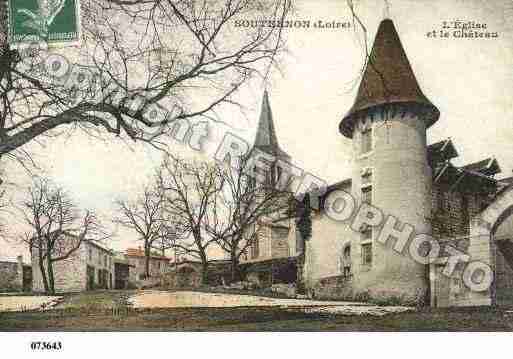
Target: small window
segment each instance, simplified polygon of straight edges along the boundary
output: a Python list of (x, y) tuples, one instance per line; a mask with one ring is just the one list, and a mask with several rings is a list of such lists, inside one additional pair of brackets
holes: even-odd
[(107, 266), (108, 264), (108, 258), (106, 254), (104, 257), (104, 266)]
[(370, 152), (372, 149), (372, 130), (373, 129), (369, 128), (364, 130), (361, 133), (361, 153), (364, 154)]
[(89, 261), (92, 261), (92, 250), (90, 247), (88, 250), (88, 257)]
[(362, 201), (363, 203), (372, 204), (372, 186), (369, 186), (362, 188)]
[(372, 173), (371, 171), (367, 171), (363, 176), (362, 174), (362, 186), (369, 185), (373, 184), (372, 183)]
[(365, 243), (367, 244), (362, 244), (362, 264), (365, 265), (369, 265), (369, 267), (372, 263), (372, 243)]

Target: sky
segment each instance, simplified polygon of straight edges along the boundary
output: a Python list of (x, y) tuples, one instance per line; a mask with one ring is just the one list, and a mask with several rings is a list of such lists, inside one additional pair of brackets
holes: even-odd
[[(453, 163), (461, 165), (493, 156), (498, 160), (503, 172), (499, 177), (509, 177), (513, 168), (513, 115), (511, 109), (513, 94), (513, 25), (507, 21), (513, 14), (512, 1), (442, 0), (390, 0), (354, 1), (356, 10), (367, 29), (367, 36), (370, 47), (380, 21), (386, 16), (393, 20), (422, 91), (441, 112), (440, 120), (428, 130), (428, 144), (450, 136), (460, 156)], [(280, 71), (274, 71), (268, 83), (255, 83), (242, 94), (246, 108), (246, 118), (238, 112), (223, 112), (223, 120), (232, 127), (210, 124), (211, 133), (205, 153), (198, 154), (177, 142), (171, 146), (181, 155), (211, 158), (225, 132), (230, 131), (253, 142), (263, 90), (268, 89), (279, 144), (292, 158), (294, 164), (330, 183), (348, 178), (351, 166), (350, 140), (338, 133), (338, 123), (353, 104), (363, 60), (363, 36), (352, 28), (286, 28), (288, 53), (280, 58)], [(131, 198), (146, 181), (160, 161), (161, 155), (152, 148), (139, 144), (129, 144), (110, 136), (103, 142), (77, 134), (71, 137), (52, 140), (43, 147), (34, 144), (29, 147), (44, 170), (53, 180), (67, 189), (81, 207), (94, 209), (109, 219), (114, 213), (113, 200), (120, 197)], [(352, 22), (345, 0), (304, 0), (297, 2), (295, 13), (289, 16), (290, 20), (308, 20), (312, 22)], [(489, 39), (433, 38), (427, 36), (428, 32), (440, 29), (443, 21), (470, 21), (487, 24), (487, 31), (498, 32), (498, 38)], [(7, 164), (8, 178), (18, 186), (9, 193), (14, 199), (25, 189), (31, 178), (15, 164)], [(135, 234), (112, 226), (116, 234), (110, 246), (118, 250), (137, 245)], [(0, 242), (0, 259), (12, 258), (25, 251), (21, 247)], [(8, 225), (16, 226), (14, 218)]]

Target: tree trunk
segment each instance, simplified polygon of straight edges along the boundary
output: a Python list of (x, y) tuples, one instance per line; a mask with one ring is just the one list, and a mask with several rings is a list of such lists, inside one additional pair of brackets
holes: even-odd
[(41, 241), (39, 241), (39, 245), (37, 249), (38, 251), (38, 260), (39, 268), (41, 275), (43, 283), (45, 293), (49, 294), (49, 287), (47, 278), (46, 273), (46, 271), (43, 260), (44, 260), (42, 250)]
[(200, 252), (200, 256), (202, 263), (201, 283), (202, 286), (204, 286), (208, 285), (208, 262), (206, 254), (204, 250), (201, 250)]
[(145, 277), (148, 278), (150, 277), (150, 263), (151, 253), (150, 249), (148, 245), (145, 245)]
[(203, 286), (209, 285), (208, 284), (208, 261), (207, 263), (206, 261), (202, 263), (201, 284)]
[(202, 263), (201, 283), (202, 287), (208, 285), (208, 261), (205, 249), (202, 245), (201, 238), (201, 230), (197, 226), (193, 231), (193, 233), (194, 239), (198, 249), (200, 258)]
[(231, 283), (234, 283), (240, 280), (238, 266), (239, 268), (239, 263), (236, 251), (236, 249), (232, 249), (230, 253), (231, 279)]
[(48, 284), (49, 294), (54, 295), (55, 293), (54, 273), (53, 272), (53, 264), (52, 262), (50, 253), (47, 253), (47, 266), (48, 280)]

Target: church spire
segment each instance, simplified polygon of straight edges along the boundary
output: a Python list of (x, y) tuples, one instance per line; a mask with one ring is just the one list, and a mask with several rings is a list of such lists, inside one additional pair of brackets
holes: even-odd
[(422, 93), (395, 28), (391, 19), (385, 19), (380, 23), (369, 58), (367, 62), (354, 104), (340, 124), (339, 128), (341, 133), (351, 139), (355, 118), (374, 108), (392, 104), (408, 105), (410, 109), (417, 111), (426, 122), (426, 129), (439, 119), (439, 111)]
[(263, 96), (261, 109), (259, 121), (256, 135), (254, 144), (254, 148), (257, 148), (265, 152), (275, 155), (286, 155), (286, 153), (281, 150), (279, 146), (275, 130), (272, 113), (267, 90), (265, 90)]

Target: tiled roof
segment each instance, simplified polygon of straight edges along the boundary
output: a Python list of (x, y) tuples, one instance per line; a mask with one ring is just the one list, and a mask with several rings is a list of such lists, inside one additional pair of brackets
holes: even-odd
[(339, 125), (340, 132), (345, 136), (351, 138), (356, 115), (377, 106), (388, 104), (407, 104), (421, 113), (426, 122), (426, 127), (430, 126), (439, 119), (439, 111), (426, 97), (422, 92), (419, 86), (407, 57), (393, 23), (391, 19), (385, 19), (380, 23), (369, 58), (367, 62), (354, 104)]
[(502, 184), (506, 185), (510, 185), (513, 184), (513, 177), (509, 177), (507, 178), (503, 178), (499, 180), (498, 181)]
[[(82, 244), (86, 245), (90, 245), (95, 247), (112, 255), (114, 254), (113, 250), (105, 246), (101, 245), (99, 241), (88, 238), (84, 238), (86, 239), (83, 239)], [(62, 231), (61, 234), (70, 237), (77, 239), (79, 238), (79, 236), (75, 234), (68, 231)], [(55, 230), (52, 234), (56, 232)]]
[[(144, 250), (140, 249), (130, 248), (126, 250), (126, 256), (129, 257), (145, 257)], [(153, 254), (152, 256), (151, 254), (151, 259), (164, 260), (168, 261), (171, 259), (170, 258), (163, 256)]]
[(427, 147), (427, 155), (428, 161), (434, 173), (438, 172), (443, 166), (447, 161), (458, 156), (458, 154), (451, 140), (449, 138), (432, 144)]
[(487, 175), (494, 175), (501, 172), (500, 166), (495, 158), (488, 158), (483, 160), (466, 165), (462, 167), (463, 169), (467, 170), (481, 173)]
[(458, 156), (458, 154), (450, 138), (431, 144), (427, 148), (428, 158), (436, 157), (444, 160), (448, 160), (454, 158)]
[(447, 142), (448, 141), (450, 141), (450, 139), (445, 139), (432, 144), (428, 145), (428, 152), (435, 152), (433, 153), (439, 152), (443, 149)]
[[(325, 199), (330, 192), (339, 189), (343, 189), (351, 186), (352, 182), (351, 178), (346, 179), (342, 180), (327, 186), (325, 191), (320, 195), (317, 194), (318, 192), (314, 190), (305, 193), (310, 195), (310, 204), (312, 208), (316, 210), (318, 209), (320, 210), (324, 204)], [(316, 197), (312, 197), (313, 194)]]
[(351, 177), (346, 179), (329, 185), (326, 192), (328, 192), (335, 189), (339, 189), (344, 188), (351, 185), (352, 181)]
[(497, 190), (497, 182), (494, 178), (482, 173), (464, 168), (458, 168), (448, 161), (443, 166), (439, 167), (437, 171), (433, 173), (433, 184), (442, 184), (449, 187), (451, 189), (457, 189), (455, 188), (463, 189), (467, 191), (473, 191), (477, 189), (484, 192), (484, 190), (493, 192)]
[(85, 242), (97, 248), (106, 252), (107, 252), (112, 255), (113, 253), (114, 252), (110, 249), (101, 245), (97, 242), (93, 241), (89, 241)]

